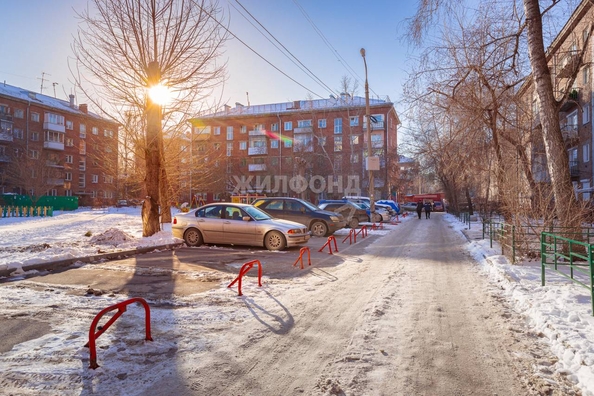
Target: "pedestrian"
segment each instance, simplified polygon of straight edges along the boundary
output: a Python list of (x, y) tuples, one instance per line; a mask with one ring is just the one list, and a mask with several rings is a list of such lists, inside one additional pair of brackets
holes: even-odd
[(431, 204), (432, 203), (426, 202), (424, 206), (425, 212), (425, 218), (428, 219), (430, 218), (431, 208)]
[(421, 219), (421, 214), (423, 209), (423, 205), (422, 201), (418, 201), (416, 209), (416, 211), (418, 215), (418, 219)]

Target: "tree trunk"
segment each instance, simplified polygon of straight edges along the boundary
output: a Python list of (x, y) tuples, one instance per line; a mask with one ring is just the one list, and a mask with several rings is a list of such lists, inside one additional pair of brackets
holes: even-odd
[(548, 169), (555, 201), (555, 211), (562, 226), (573, 227), (579, 226), (579, 217), (574, 215), (577, 208), (577, 201), (574, 194), (569, 171), (569, 161), (568, 154), (565, 148), (560, 127), (558, 106), (554, 97), (550, 71), (548, 66), (543, 41), (542, 20), (538, 0), (524, 0), (524, 5), (528, 30), (528, 47), (535, 89), (540, 103), (539, 110)]

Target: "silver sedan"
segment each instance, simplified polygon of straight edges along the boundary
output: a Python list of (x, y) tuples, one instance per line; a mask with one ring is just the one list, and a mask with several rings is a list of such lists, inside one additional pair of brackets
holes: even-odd
[(271, 218), (267, 213), (249, 204), (231, 203), (216, 203), (206, 205), (192, 211), (175, 215), (172, 221), (172, 233), (174, 237), (184, 239), (188, 246), (198, 246), (204, 244), (219, 244), (263, 246), (270, 250), (281, 250), (306, 243), (310, 238), (310, 232), (302, 224), (291, 221)]

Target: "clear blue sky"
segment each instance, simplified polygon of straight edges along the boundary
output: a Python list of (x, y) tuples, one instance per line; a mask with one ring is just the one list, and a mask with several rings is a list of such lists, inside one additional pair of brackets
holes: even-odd
[[(364, 96), (364, 66), (359, 51), (362, 46), (366, 48), (371, 95), (388, 96), (395, 102), (399, 101), (406, 75), (409, 46), (401, 40), (406, 28), (404, 19), (412, 16), (417, 6), (417, 1), (390, 0), (376, 1), (346, 0), (297, 0), (334, 49), (329, 48), (301, 12), (294, 0), (240, 0), (243, 5), (286, 47), (327, 85), (337, 92), (342, 76), (352, 74), (342, 64), (348, 64), (361, 79), (358, 95)], [(0, 66), (0, 81), (40, 92), (42, 72), (46, 73), (43, 93), (56, 96), (65, 99), (74, 89), (67, 61), (73, 55), (70, 46), (78, 24), (74, 10), (87, 6), (87, 0), (0, 0), (4, 17), (0, 29), (0, 50), (3, 56)], [(236, 40), (230, 40), (222, 59), (228, 62), (228, 79), (222, 99), (232, 106), (237, 102), (247, 104), (246, 91), (252, 105), (305, 99), (308, 91), (281, 74)], [(233, 0), (219, 0), (230, 20), (230, 30), (280, 69), (311, 90), (323, 97), (328, 97), (330, 93), (301, 71), (248, 23), (236, 10), (242, 8)], [(337, 54), (344, 58), (341, 64)]]

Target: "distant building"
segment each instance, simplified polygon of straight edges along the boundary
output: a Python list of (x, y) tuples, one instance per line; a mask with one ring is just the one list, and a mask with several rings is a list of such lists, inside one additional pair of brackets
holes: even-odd
[(86, 104), (75, 105), (75, 95), (70, 95), (69, 101), (62, 100), (5, 84), (0, 84), (0, 193), (13, 193), (38, 196), (79, 196), (79, 205), (115, 204), (116, 198), (116, 184), (118, 149), (118, 124), (89, 112)]
[[(365, 98), (344, 94), (335, 98), (246, 106), (236, 102), (235, 107), (226, 106), (223, 111), (195, 118), (190, 140), (193, 163), (204, 162), (202, 158), (210, 152), (219, 152), (220, 156), (213, 165), (217, 168), (217, 184), (210, 187), (208, 191), (193, 190), (207, 201), (221, 199), (236, 194), (257, 194), (293, 196), (300, 196), (314, 202), (318, 199), (346, 195), (367, 195), (369, 182), (364, 160), (367, 156), (366, 117)], [(389, 196), (397, 179), (397, 129), (400, 122), (392, 101), (379, 99), (370, 99), (372, 155), (379, 157), (380, 171), (374, 171), (375, 196), (385, 198)]]

